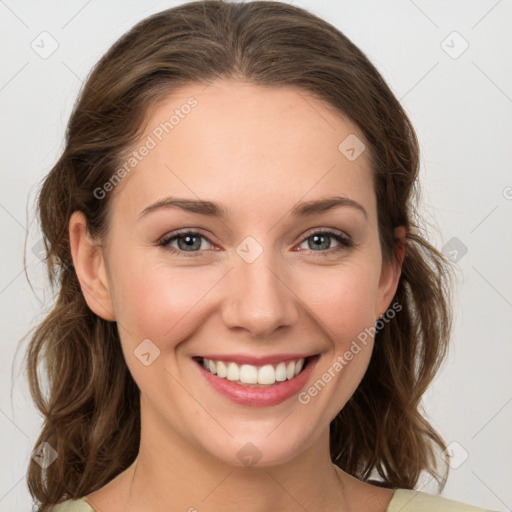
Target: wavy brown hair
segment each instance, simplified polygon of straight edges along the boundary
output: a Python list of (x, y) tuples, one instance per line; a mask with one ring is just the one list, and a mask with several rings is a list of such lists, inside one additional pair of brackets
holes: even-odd
[(218, 78), (240, 80), (263, 86), (289, 86), (353, 120), (365, 137), (370, 156), (377, 202), (380, 243), (385, 264), (397, 256), (393, 227), (407, 226), (407, 250), (395, 299), (402, 307), (400, 313), (376, 334), (373, 353), (366, 373), (357, 390), (330, 425), (332, 461), (351, 475), (386, 487), (413, 489), (423, 471), (432, 475), (443, 489), (448, 473), (447, 464), (439, 473), (439, 451), (447, 446), (423, 414), (420, 401), (446, 354), (451, 326), (449, 263), (422, 235), (415, 206), (418, 199), (419, 148), (415, 132), (402, 107), (370, 60), (345, 36), (332, 25), (301, 8), (272, 0), (238, 3), (214, 0), (189, 3), (157, 13), (137, 24), (108, 50), (91, 72), (74, 107), (68, 124), (64, 152), (42, 183), (37, 206), (46, 249), (48, 274), (56, 299), (45, 319), (31, 332), (26, 361), (30, 391), (45, 421), (35, 447), (46, 441), (59, 455), (46, 470), (31, 459), (27, 475), (28, 487), (42, 512), (50, 505), (71, 498), (75, 499), (96, 491), (129, 466), (137, 456), (140, 438), (139, 390), (124, 361), (116, 323), (103, 320), (87, 307), (71, 259), (68, 226), (72, 212), (79, 210), (85, 214), (91, 236), (102, 237), (108, 233), (111, 193), (99, 201), (93, 192), (111, 179), (126, 153), (143, 133), (150, 109), (182, 85), (210, 82)]

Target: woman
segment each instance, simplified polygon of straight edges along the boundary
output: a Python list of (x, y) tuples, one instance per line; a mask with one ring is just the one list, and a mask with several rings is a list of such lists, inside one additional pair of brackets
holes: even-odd
[[(419, 411), (421, 398), (445, 355), (451, 325), (448, 262), (419, 233), (419, 221), (413, 216), (419, 157), (415, 132), (402, 108), (370, 61), (337, 29), (302, 9), (277, 2), (230, 3), (217, 0), (185, 4), (144, 19), (117, 42), (98, 63), (86, 83), (69, 122), (65, 151), (42, 185), (38, 208), (46, 244), (50, 277), (60, 292), (53, 310), (33, 335), (27, 359), (32, 396), (46, 419), (28, 473), (28, 485), (41, 511), (280, 510), (396, 511), (481, 509), (412, 490), (424, 471), (444, 487), (448, 466), (437, 453), (447, 445)], [(50, 383), (47, 395), (41, 391), (37, 367), (43, 357)]]

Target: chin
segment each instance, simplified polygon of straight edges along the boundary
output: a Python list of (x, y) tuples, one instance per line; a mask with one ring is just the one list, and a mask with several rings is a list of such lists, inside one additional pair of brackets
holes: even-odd
[(233, 439), (219, 441), (212, 445), (209, 443), (203, 447), (216, 458), (231, 466), (242, 467), (269, 467), (282, 465), (294, 459), (299, 453), (307, 448), (306, 440), (312, 441), (305, 431), (303, 436), (293, 437), (288, 426), (282, 428), (274, 426), (268, 429), (258, 429), (254, 435), (249, 434), (246, 429), (237, 433), (229, 431), (233, 435)]

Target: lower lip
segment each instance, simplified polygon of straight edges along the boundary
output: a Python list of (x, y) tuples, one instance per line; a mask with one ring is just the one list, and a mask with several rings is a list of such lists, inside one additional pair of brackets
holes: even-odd
[(270, 406), (279, 404), (298, 393), (304, 387), (310, 376), (314, 367), (319, 359), (319, 354), (310, 358), (304, 370), (292, 379), (277, 383), (269, 387), (264, 388), (252, 387), (246, 387), (215, 375), (205, 369), (200, 362), (194, 361), (209, 384), (218, 392), (233, 402), (238, 404), (250, 406)]

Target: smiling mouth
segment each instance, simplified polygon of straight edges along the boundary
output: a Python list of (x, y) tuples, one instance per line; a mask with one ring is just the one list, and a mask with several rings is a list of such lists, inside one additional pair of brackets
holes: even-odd
[(319, 354), (302, 358), (292, 359), (273, 364), (267, 364), (259, 366), (244, 364), (240, 364), (230, 361), (214, 360), (203, 357), (194, 357), (193, 359), (208, 372), (221, 379), (227, 380), (244, 387), (253, 387), (262, 388), (275, 386), (293, 379), (303, 372), (313, 358), (317, 358)]

